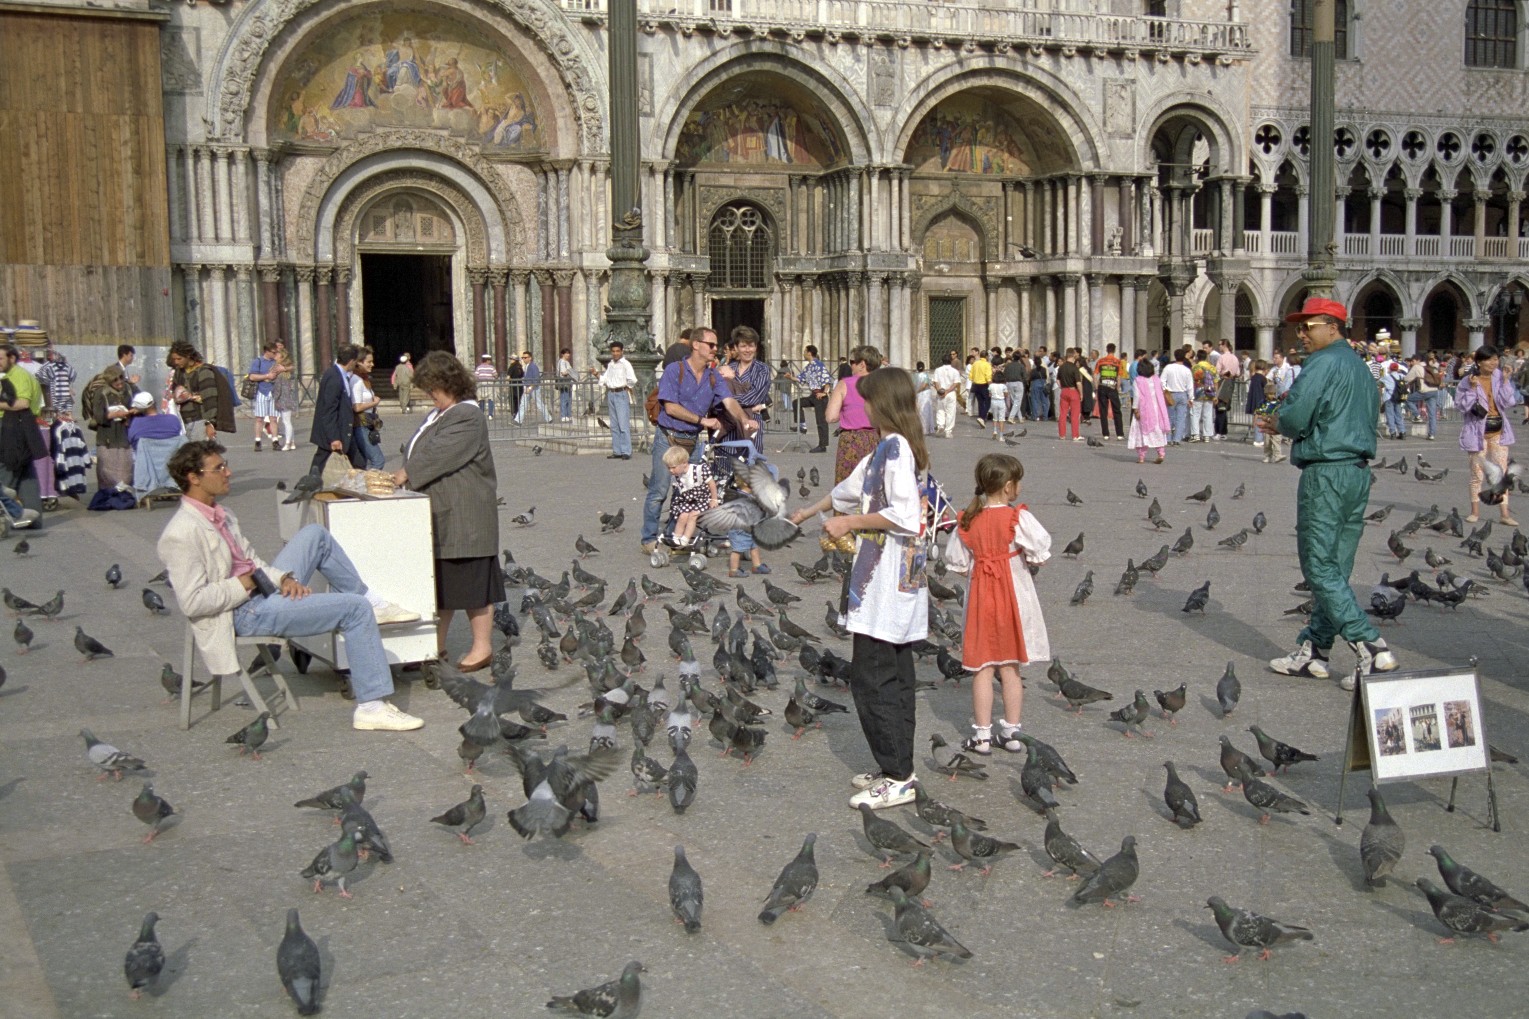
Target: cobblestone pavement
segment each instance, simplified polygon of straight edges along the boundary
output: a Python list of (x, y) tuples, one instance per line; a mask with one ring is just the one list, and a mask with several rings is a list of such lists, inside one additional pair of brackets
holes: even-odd
[[(1437, 874), (1426, 849), (1435, 842), (1521, 896), (1529, 892), (1525, 766), (1497, 767), (1504, 833), (1487, 830), (1482, 776), (1463, 778), (1458, 811), (1445, 813), (1446, 780), (1386, 786), (1386, 801), (1407, 835), (1407, 852), (1387, 888), (1365, 890), (1358, 855), (1367, 775), (1351, 777), (1343, 827), (1333, 824), (1348, 702), (1333, 683), (1273, 676), (1263, 661), (1288, 650), (1298, 629), (1292, 512), (1297, 472), (1235, 442), (1172, 448), (1165, 466), (1137, 466), (1122, 442), (1096, 448), (1050, 438), (1050, 425), (1033, 424), (1015, 451), (1028, 468), (1022, 497), (1061, 545), (1086, 532), (1083, 556), (1053, 559), (1038, 577), (1053, 648), (1079, 677), (1116, 695), (1189, 683), (1189, 703), (1176, 727), (1153, 717), (1147, 738), (1124, 739), (1100, 705), (1071, 716), (1035, 667), (1027, 669), (1026, 729), (1059, 747), (1082, 780), (1059, 791), (1065, 828), (1102, 856), (1133, 833), (1141, 855), (1140, 902), (1115, 909), (1071, 907), (1067, 882), (1043, 878), (1042, 819), (1017, 802), (1019, 761), (998, 751), (988, 781), (930, 781), (937, 794), (1023, 846), (987, 876), (944, 869), (956, 858), (942, 845), (928, 894), (936, 917), (974, 953), (970, 961), (913, 967), (889, 940), (891, 905), (863, 891), (882, 875), (847, 804), (848, 777), (871, 763), (856, 723), (842, 714), (795, 742), (780, 716), (787, 690), (767, 694), (769, 743), (750, 767), (721, 756), (700, 727), (694, 748), (701, 779), (695, 807), (676, 817), (662, 797), (629, 798), (625, 768), (604, 784), (602, 820), (559, 841), (521, 842), (504, 819), (522, 801), (517, 773), (497, 751), (483, 757), (489, 817), (470, 847), (427, 821), (468, 792), (455, 750), (463, 714), (443, 695), (404, 675), (395, 701), (428, 722), (414, 734), (355, 733), (331, 672), (288, 676), (303, 710), (286, 715), (258, 764), (223, 743), (252, 713), (232, 706), (181, 733), (157, 681), (162, 662), (179, 662), (185, 625), (178, 614), (149, 618), (139, 600), (168, 511), (52, 514), (25, 558), (0, 543), (0, 582), (35, 602), (65, 588), (67, 606), (58, 621), (33, 620), (34, 652), (0, 648), (8, 679), (0, 695), (0, 925), (13, 933), (0, 960), (0, 1014), (14, 1017), (288, 1015), (273, 961), (287, 907), (296, 906), (324, 955), (325, 1016), (536, 1016), (549, 996), (613, 978), (630, 958), (645, 963), (643, 1016), (1238, 1016), (1259, 1007), (1317, 1015), (1374, 1014), (1391, 994), (1413, 1014), (1517, 1014), (1527, 935), (1447, 946), (1413, 879)], [(503, 545), (548, 576), (567, 568), (578, 533), (601, 548), (584, 566), (611, 579), (611, 596), (649, 567), (636, 546), (646, 461), (541, 455), (498, 446)], [(1407, 543), (1441, 552), (1491, 591), (1456, 610), (1413, 604), (1386, 633), (1406, 669), (1480, 662), (1487, 732), (1499, 747), (1526, 752), (1525, 591), (1493, 580), (1450, 541), (1424, 530)], [(362, 864), (349, 901), (312, 893), (298, 872), (336, 833), (327, 816), (291, 804), (363, 768), (371, 774), (366, 802), (394, 845), (395, 864)], [(1389, 528), (1430, 504), (1465, 507), (1466, 461), (1448, 427), (1438, 442), (1386, 442), (1381, 451), (1452, 468), (1442, 484), (1381, 472), (1372, 502), (1396, 509), (1364, 537), (1354, 579), (1362, 593), (1395, 561), (1384, 545)], [(1322, 757), (1277, 781), (1314, 810), (1261, 825), (1241, 796), (1219, 792), (1218, 735), (1252, 752), (1251, 724)], [(235, 445), (232, 505), (267, 559), (278, 549), (271, 485), (305, 469), (309, 453), (256, 453)], [(154, 784), (179, 815), (152, 845), (128, 809), (139, 782), (97, 782), (76, 732), (83, 727), (148, 759)], [(1205, 903), (1209, 895), (1314, 929), (1315, 938), (1233, 966)], [(823, 882), (807, 907), (767, 928), (754, 919), (772, 879), (812, 830)], [(155, 909), (169, 963), (154, 994), (129, 1002), (120, 964), (144, 913)], [(703, 931), (688, 936), (670, 918), (666, 888), (674, 844), (683, 844), (707, 887)], [(963, 418), (957, 439), (933, 441), (934, 470), (962, 502), (976, 458), (997, 445)], [(942, 681), (919, 696), (919, 735), (966, 736), (970, 689)], [(569, 714), (588, 694), (581, 669), (545, 670), (526, 645), (517, 682)], [(1109, 594), (1128, 556), (1140, 561), (1188, 525), (1197, 544), (1128, 598)], [(820, 631), (828, 586), (806, 587), (785, 564), (817, 556), (812, 540), (770, 556), (775, 582), (803, 596), (792, 618)], [(1169, 758), (1197, 794), (1205, 823), (1186, 833), (1168, 822), (1160, 791)], [(645, 684), (676, 674), (664, 654), (664, 615), (649, 605)], [(1213, 685), (1230, 660), (1244, 683), (1241, 708), (1226, 721), (1214, 709)], [(115, 650), (116, 658), (83, 665), (70, 643), (75, 624)], [(1176, 531), (1154, 534), (1132, 489), (1143, 478)], [(1235, 553), (1215, 545), (1263, 510), (1270, 526)], [(1204, 506), (1184, 498), (1209, 483), (1224, 523), (1207, 533)], [(788, 474), (809, 462), (831, 475), (831, 456), (771, 453)], [(587, 743), (588, 721), (556, 725), (547, 745)], [(627, 508), (623, 533), (599, 536), (597, 509)], [(1084, 607), (1069, 608), (1068, 595), (1091, 567), (1098, 591)], [(1180, 612), (1189, 590), (1212, 581), (1205, 616)], [(889, 813), (926, 839), (929, 831), (903, 807)], [(508, 519), (535, 503), (537, 525), (518, 529)], [(127, 579), (115, 592), (101, 578), (115, 561)]]

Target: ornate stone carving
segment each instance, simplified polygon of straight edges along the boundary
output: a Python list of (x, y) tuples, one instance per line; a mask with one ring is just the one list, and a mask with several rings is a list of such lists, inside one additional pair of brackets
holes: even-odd
[(996, 259), (999, 233), (997, 228), (1000, 198), (968, 195), (959, 189), (959, 178), (953, 178), (950, 192), (945, 195), (916, 195), (912, 203), (912, 236), (921, 239), (938, 216), (952, 209), (958, 210), (977, 221), (982, 228), (984, 259)]
[[(230, 138), (243, 138), (246, 117), (256, 76), (272, 42), (292, 19), (323, 0), (268, 0), (254, 16), (238, 19), (228, 43), (226, 60), (218, 70), (221, 89), (218, 100), (218, 117), (211, 133)], [(492, 5), (505, 12), (551, 58), (571, 96), (573, 116), (580, 126), (581, 151), (593, 152), (604, 148), (600, 99), (569, 28), (567, 16), (549, 0), (487, 0)]]
[(753, 187), (747, 188), (735, 188), (711, 186), (702, 186), (699, 192), (699, 220), (709, 227), (712, 216), (721, 205), (740, 200), (754, 202), (770, 212), (775, 221), (777, 232), (777, 243), (784, 240), (783, 234), (787, 224), (786, 189)]
[[(389, 191), (408, 190), (427, 193), (442, 205), (453, 209), (464, 225), (467, 235), (467, 255), (470, 260), (482, 264), (489, 258), (486, 230), (481, 213), (473, 201), (453, 183), (437, 174), (411, 168), (385, 172), (371, 178), (347, 195), (336, 216), (334, 248), (336, 261), (347, 264), (351, 261), (354, 243), (363, 231), (357, 229), (356, 218), (379, 197)], [(445, 242), (455, 244), (455, 237), (446, 237)]]
[[(386, 130), (365, 135), (332, 154), (320, 168), (306, 188), (297, 214), (297, 246), (300, 254), (312, 256), (315, 245), (314, 235), (319, 204), (345, 169), (364, 158), (380, 152), (411, 148), (427, 150), (451, 157), (466, 166), (492, 194), (502, 220), (508, 248), (512, 251), (521, 250), (520, 235), (522, 229), (515, 197), (501, 176), (484, 159), (476, 147), (462, 140), (423, 130)], [(444, 181), (439, 175), (428, 175), (426, 171), (414, 171), (437, 181)]]
[(166, 25), (161, 28), (161, 76), (165, 92), (189, 94), (198, 94), (202, 92), (202, 79), (199, 64), (201, 55), (200, 28)]
[(312, 265), (296, 265), (294, 269), (297, 281), (301, 284), (309, 284), (314, 281), (316, 273), (316, 267)]
[(572, 284), (577, 274), (575, 270), (565, 269), (554, 270), (551, 274), (555, 283), (559, 287), (567, 287)]

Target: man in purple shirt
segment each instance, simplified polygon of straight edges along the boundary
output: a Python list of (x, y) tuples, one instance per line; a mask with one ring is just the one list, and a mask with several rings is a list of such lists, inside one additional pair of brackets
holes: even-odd
[(730, 386), (711, 365), (717, 346), (717, 333), (704, 326), (690, 330), (691, 350), (688, 358), (673, 363), (664, 369), (658, 388), (660, 408), (652, 446), (652, 464), (643, 515), (641, 541), (643, 553), (652, 553), (660, 530), (660, 516), (673, 479), (663, 461), (663, 454), (672, 445), (688, 446), (693, 462), (700, 456), (699, 434), (702, 429), (720, 431), (721, 423), (711, 412), (719, 404), (745, 434), (751, 436), (758, 426), (733, 397)]

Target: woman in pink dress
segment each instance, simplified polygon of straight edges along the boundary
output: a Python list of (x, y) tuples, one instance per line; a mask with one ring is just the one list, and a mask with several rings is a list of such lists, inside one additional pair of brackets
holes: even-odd
[(1154, 464), (1162, 464), (1165, 459), (1165, 450), (1172, 427), (1163, 393), (1161, 377), (1157, 375), (1155, 363), (1149, 358), (1143, 358), (1138, 364), (1132, 404), (1132, 417), (1128, 437), (1128, 447), (1138, 451), (1138, 463), (1144, 463), (1147, 449), (1156, 447), (1157, 455)]

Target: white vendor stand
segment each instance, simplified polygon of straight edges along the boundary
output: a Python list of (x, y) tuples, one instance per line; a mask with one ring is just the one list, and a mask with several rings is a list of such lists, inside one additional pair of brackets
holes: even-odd
[[(424, 494), (401, 491), (389, 496), (355, 496), (324, 493), (307, 502), (290, 505), (280, 503), (287, 493), (277, 492), (278, 531), (284, 542), (309, 523), (318, 523), (327, 528), (343, 548), (370, 591), (422, 616), (417, 623), (388, 625), (380, 628), (383, 647), (390, 665), (420, 663), (436, 657), (435, 583), (430, 499)], [(343, 637), (337, 633), (291, 639), (294, 664), (305, 674), (311, 657), (331, 663), (338, 670), (347, 668)], [(316, 574), (313, 580), (315, 589), (324, 589), (324, 578)]]

